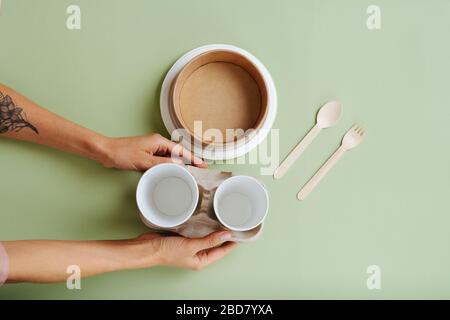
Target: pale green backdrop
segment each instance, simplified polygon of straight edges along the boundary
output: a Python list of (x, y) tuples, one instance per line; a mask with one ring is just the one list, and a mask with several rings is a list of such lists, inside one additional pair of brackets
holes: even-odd
[[(315, 112), (322, 103), (335, 98), (342, 101), (345, 109), (344, 116), (337, 126), (323, 132), (283, 180), (275, 181), (269, 176), (261, 177), (270, 190), (271, 208), (262, 238), (254, 244), (242, 245), (224, 260), (201, 272), (162, 268), (114, 273), (91, 278), (82, 282), (82, 290), (67, 291), (65, 284), (42, 285), (18, 284), (0, 287), (0, 298), (87, 298), (377, 298), (450, 298), (450, 229), (449, 190), (450, 50), (450, 2), (446, 0), (249, 1), (235, 0), (220, 1), (68, 0), (3, 0), (0, 12), (0, 81), (20, 91), (49, 109), (99, 132), (114, 136), (136, 135), (156, 131), (166, 134), (159, 112), (159, 92), (164, 75), (177, 58), (190, 49), (209, 43), (228, 43), (247, 49), (261, 59), (273, 76), (279, 95), (279, 110), (275, 125), (280, 131), (280, 152), (283, 157), (313, 124)], [(0, 139), (0, 239), (109, 239), (135, 236), (146, 231), (137, 216), (134, 193), (139, 174), (105, 169), (88, 160), (30, 144)], [(298, 202), (294, 196), (299, 188), (338, 145), (343, 133), (356, 121), (368, 129), (367, 139), (340, 162), (307, 201)], [(66, 7), (77, 3), (82, 9), (82, 30), (73, 32), (66, 29)], [(368, 290), (366, 286), (366, 267), (377, 264), (382, 270), (382, 290)], [(366, 9), (371, 4), (380, 5), (382, 15), (381, 31), (368, 30)], [(259, 174), (259, 165), (215, 164), (213, 168), (233, 170), (240, 173)]]

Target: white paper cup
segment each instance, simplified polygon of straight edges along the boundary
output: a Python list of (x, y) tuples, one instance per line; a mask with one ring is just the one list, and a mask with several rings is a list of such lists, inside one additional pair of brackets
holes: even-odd
[(267, 190), (259, 181), (252, 177), (246, 176), (233, 176), (224, 181), (217, 189), (214, 196), (214, 209), (217, 217), (221, 224), (228, 229), (235, 231), (247, 231), (253, 229), (263, 222), (268, 212), (269, 204), (269, 198)]
[(199, 193), (198, 186), (195, 179), (189, 171), (181, 165), (168, 163), (155, 166), (146, 171), (138, 183), (136, 194), (137, 204), (141, 213), (141, 218), (146, 225), (150, 227), (171, 228), (180, 225), (188, 220), (192, 215), (196, 209), (199, 197)]

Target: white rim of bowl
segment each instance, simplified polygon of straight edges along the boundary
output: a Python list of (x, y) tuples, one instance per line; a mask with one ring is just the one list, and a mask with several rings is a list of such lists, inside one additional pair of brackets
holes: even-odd
[[(194, 146), (193, 152), (198, 156), (202, 156), (206, 160), (224, 160), (237, 158), (246, 154), (258, 146), (266, 137), (273, 126), (277, 112), (277, 94), (274, 82), (268, 70), (259, 59), (244, 49), (232, 45), (222, 44), (211, 44), (195, 48), (182, 55), (172, 66), (167, 73), (162, 84), (160, 96), (160, 110), (163, 122), (170, 135), (176, 128), (170, 117), (168, 108), (170, 89), (172, 83), (185, 64), (198, 55), (211, 50), (223, 49), (237, 52), (245, 56), (256, 65), (267, 83), (269, 91), (269, 112), (261, 128), (254, 137), (247, 142), (234, 148), (225, 149), (216, 147), (209, 149), (199, 148), (199, 146)], [(190, 137), (182, 133), (182, 139), (181, 144), (186, 148), (190, 148)]]
[[(197, 207), (199, 199), (199, 191), (198, 184), (194, 176), (183, 166), (178, 164), (172, 163), (162, 163), (164, 164), (159, 164), (152, 167), (145, 172), (141, 177), (138, 183), (136, 190), (136, 202), (140, 213), (141, 219), (145, 219), (144, 224), (150, 227), (149, 225), (153, 226), (157, 228), (173, 228), (179, 226), (184, 223), (191, 218), (195, 211)], [(189, 178), (194, 182), (195, 188), (195, 201), (196, 205), (193, 208), (189, 215), (179, 223), (172, 225), (158, 225), (148, 219), (142, 209), (140, 204), (139, 197), (139, 189), (143, 180), (148, 175), (152, 173), (150, 172), (154, 169), (163, 166), (176, 166), (184, 171), (188, 174)]]
[[(267, 216), (269, 208), (269, 195), (267, 190), (264, 184), (262, 183), (257, 179), (253, 177), (244, 175), (237, 175), (229, 178), (228, 178), (222, 182), (216, 190), (214, 195), (213, 204), (215, 215), (221, 224), (227, 228), (234, 231), (248, 231), (253, 229), (262, 224), (265, 220)], [(263, 190), (265, 194), (266, 202), (266, 209), (263, 217), (260, 222), (251, 228), (250, 229), (246, 228), (240, 228), (232, 227), (226, 223), (222, 220), (217, 212), (218, 212), (217, 207), (218, 206), (217, 201), (216, 194), (227, 181), (236, 179), (237, 178), (247, 178), (257, 183)]]

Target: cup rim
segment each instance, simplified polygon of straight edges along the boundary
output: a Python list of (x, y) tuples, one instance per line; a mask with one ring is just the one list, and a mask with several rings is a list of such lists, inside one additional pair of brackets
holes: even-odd
[[(214, 194), (213, 206), (215, 214), (220, 223), (228, 229), (235, 231), (241, 231), (239, 232), (251, 230), (255, 228), (264, 222), (267, 216), (269, 208), (269, 196), (268, 191), (264, 184), (257, 179), (251, 176), (243, 175), (237, 175), (230, 177), (223, 181), (217, 188)], [(259, 185), (264, 192), (265, 195), (266, 209), (260, 221), (255, 225), (250, 228), (243, 228), (233, 227), (226, 223), (222, 220), (218, 211), (218, 197), (215, 197), (226, 182), (227, 184), (230, 180), (234, 180), (244, 178), (251, 180)]]
[[(163, 163), (154, 166), (150, 168), (143, 174), (139, 180), (136, 190), (136, 201), (140, 214), (141, 218), (148, 222), (150, 224), (160, 228), (171, 228), (179, 226), (187, 221), (191, 218), (195, 211), (198, 205), (199, 197), (199, 189), (198, 184), (194, 176), (186, 169), (184, 165), (173, 163)], [(190, 209), (188, 215), (186, 211), (186, 217), (182, 221), (175, 224), (162, 224), (156, 223), (149, 218), (145, 213), (142, 207), (139, 190), (142, 185), (143, 181), (154, 171), (158, 168), (165, 167), (170, 167), (168, 166), (180, 169), (185, 172), (195, 187), (190, 190), (194, 191), (192, 203), (196, 203)]]

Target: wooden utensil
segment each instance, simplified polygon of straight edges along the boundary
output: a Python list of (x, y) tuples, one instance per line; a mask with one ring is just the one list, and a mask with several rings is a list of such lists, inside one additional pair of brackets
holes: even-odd
[(316, 118), (316, 124), (307, 134), (297, 145), (285, 159), (275, 171), (273, 177), (276, 179), (280, 179), (288, 170), (295, 161), (301, 155), (322, 129), (328, 128), (332, 126), (340, 119), (343, 110), (342, 106), (339, 102), (335, 101), (331, 101), (322, 106), (319, 111)]
[(365, 131), (362, 127), (355, 125), (344, 135), (341, 145), (334, 153), (322, 166), (308, 182), (304, 185), (302, 189), (298, 192), (297, 197), (300, 200), (304, 200), (309, 194), (318, 184), (327, 173), (334, 165), (341, 156), (347, 151), (355, 147), (362, 141)]

